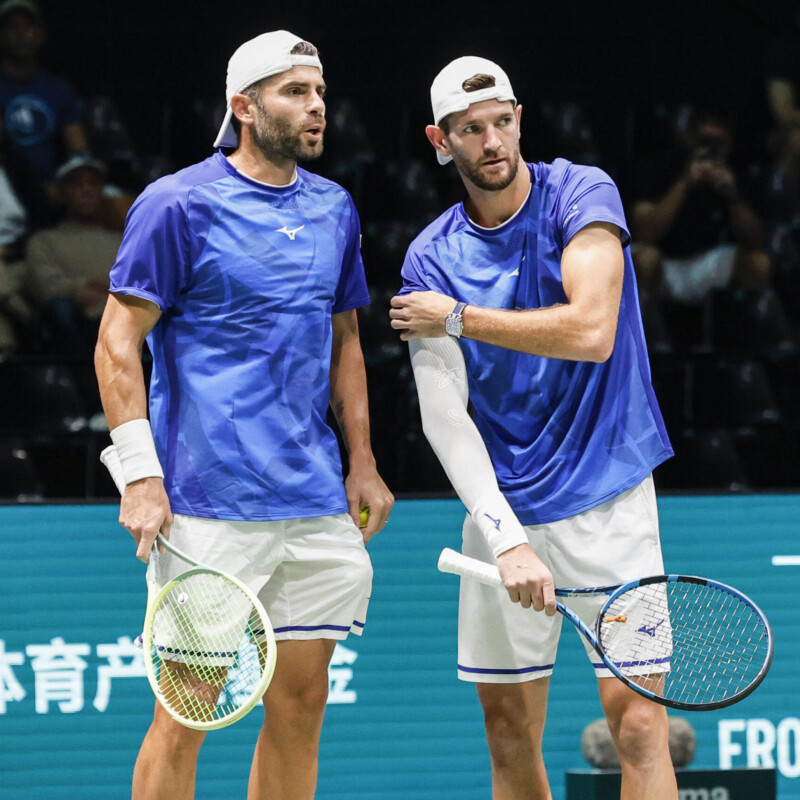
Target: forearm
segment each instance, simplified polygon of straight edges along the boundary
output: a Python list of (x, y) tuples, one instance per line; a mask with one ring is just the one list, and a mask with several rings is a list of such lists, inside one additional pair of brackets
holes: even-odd
[(447, 475), (451, 484), (475, 522), (487, 538), (495, 556), (528, 541), (525, 532), (499, 488), (491, 459), (481, 436), (467, 409), (468, 398), (465, 366), (459, 345), (454, 340), (444, 338), (415, 340), (410, 343), (411, 360), (418, 392), (424, 433)]
[(101, 323), (95, 354), (95, 365), (101, 398), (109, 426), (111, 430), (130, 420), (147, 418), (147, 399), (141, 357), (145, 337), (150, 332), (160, 316), (160, 310), (152, 303), (132, 297), (122, 298), (110, 294)]
[(125, 422), (135, 419), (147, 418), (147, 403), (144, 376), (141, 361), (141, 350), (136, 343), (129, 340), (120, 341), (108, 336), (102, 325), (95, 353), (95, 365), (101, 399), (109, 426), (112, 430)]
[(347, 329), (335, 333), (330, 375), (331, 400), (330, 405), (342, 435), (343, 440), (352, 467), (355, 464), (374, 466), (375, 462), (371, 447), (368, 398), (364, 360), (357, 329), (348, 324)]
[(520, 311), (487, 308), (469, 305), (463, 313), (464, 337), (513, 350), (543, 357), (568, 360), (601, 362), (607, 360), (613, 347), (613, 337), (608, 336), (608, 328), (601, 313), (587, 312), (571, 304), (565, 304), (545, 308)]

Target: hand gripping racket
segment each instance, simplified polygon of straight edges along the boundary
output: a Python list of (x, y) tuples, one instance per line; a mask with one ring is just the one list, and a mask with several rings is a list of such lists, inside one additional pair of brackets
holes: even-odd
[[(158, 542), (172, 554), (186, 562), (189, 568), (160, 589), (152, 578), (153, 564), (148, 565), (148, 598), (142, 638), (145, 668), (149, 682), (158, 700), (172, 718), (188, 728), (207, 730), (222, 728), (242, 718), (261, 700), (271, 680), (276, 664), (276, 644), (271, 624), (263, 606), (251, 590), (234, 577), (194, 561), (175, 547), (159, 533)], [(118, 455), (112, 444), (100, 456), (122, 494), (126, 488)]]
[[(557, 600), (557, 610), (571, 622), (590, 643), (610, 671), (633, 690), (654, 701), (671, 708), (689, 711), (701, 711), (723, 708), (744, 699), (762, 682), (772, 662), (773, 640), (771, 629), (762, 611), (744, 594), (722, 583), (698, 577), (675, 575), (660, 575), (637, 580), (621, 585), (578, 589), (556, 588), (557, 597), (603, 594), (608, 596), (591, 629), (569, 608)], [(439, 570), (478, 580), (488, 585), (504, 588), (496, 566), (463, 555), (448, 548), (442, 551), (438, 565)]]

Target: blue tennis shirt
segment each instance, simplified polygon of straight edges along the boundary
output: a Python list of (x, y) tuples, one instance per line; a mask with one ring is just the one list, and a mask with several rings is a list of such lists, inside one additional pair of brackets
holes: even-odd
[(143, 298), (159, 306), (163, 313), (147, 340), (154, 360), (149, 399), (151, 422), (173, 512), (195, 516), (234, 520), (273, 520), (327, 515), (347, 512), (337, 440), (326, 420), (330, 396), (329, 378), (332, 342), (332, 315), (370, 303), (360, 252), (360, 222), (350, 196), (339, 185), (298, 168), (296, 182), (284, 187), (268, 186), (241, 175), (219, 151), (207, 160), (153, 183), (139, 197), (129, 213), (122, 245), (111, 274), (111, 292)]
[(617, 187), (603, 171), (558, 159), (551, 163), (529, 164), (532, 183), (530, 195), (516, 215), (502, 225), (488, 230), (472, 223), (461, 204), (452, 207), (426, 228), (409, 247), (403, 268), (404, 292), (432, 290), (475, 305), (504, 309), (542, 308), (568, 302), (563, 289), (560, 264), (563, 251), (574, 235), (591, 222), (610, 222), (620, 227), (624, 249), (624, 279), (614, 351), (605, 363), (571, 361), (534, 356), (463, 338), (460, 342), (465, 358), (475, 422), (487, 446), (500, 487), (522, 524), (538, 524), (566, 518), (599, 505), (642, 481), (672, 451), (652, 387), (630, 247), (630, 237)]

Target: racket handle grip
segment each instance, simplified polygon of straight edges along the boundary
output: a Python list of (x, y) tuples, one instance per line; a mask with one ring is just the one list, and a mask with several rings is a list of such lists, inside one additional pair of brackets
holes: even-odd
[(503, 588), (504, 585), (496, 566), (487, 563), (464, 555), (446, 547), (441, 553), (438, 562), (438, 567), (440, 571), (474, 579), (491, 586)]
[(105, 448), (100, 454), (100, 460), (107, 468), (119, 491), (120, 495), (124, 494), (126, 487), (121, 461), (113, 444)]

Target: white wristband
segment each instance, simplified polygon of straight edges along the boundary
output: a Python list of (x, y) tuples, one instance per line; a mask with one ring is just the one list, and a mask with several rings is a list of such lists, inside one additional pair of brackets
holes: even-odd
[(470, 513), (473, 520), (486, 538), (496, 558), (504, 552), (520, 544), (528, 543), (528, 539), (524, 529), (505, 498), (501, 492), (498, 490), (487, 495), (482, 496), (475, 504)]
[(120, 460), (126, 485), (146, 477), (158, 477), (163, 478), (164, 474), (159, 461), (149, 421), (145, 419), (135, 419), (118, 426), (111, 431), (110, 435)]

